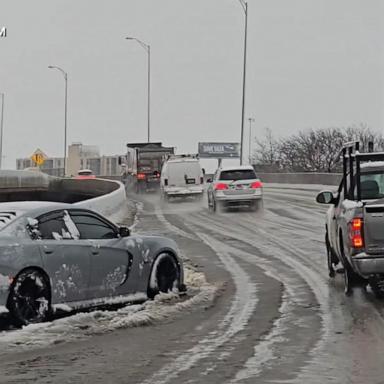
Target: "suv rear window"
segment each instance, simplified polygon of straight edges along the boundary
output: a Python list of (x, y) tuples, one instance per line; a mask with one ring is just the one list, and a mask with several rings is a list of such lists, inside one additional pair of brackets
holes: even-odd
[(234, 170), (222, 171), (219, 179), (228, 181), (233, 180), (243, 180), (256, 179), (257, 177), (254, 171), (252, 170), (246, 170), (240, 169), (242, 170)]

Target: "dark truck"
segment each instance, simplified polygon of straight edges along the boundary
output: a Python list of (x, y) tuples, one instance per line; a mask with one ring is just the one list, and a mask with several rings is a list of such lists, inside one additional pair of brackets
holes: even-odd
[(126, 185), (127, 189), (138, 193), (142, 193), (151, 190), (155, 190), (159, 189), (162, 164), (169, 155), (174, 153), (174, 147), (163, 147), (161, 142), (154, 142), (152, 143), (127, 143), (127, 152), (120, 163), (123, 165), (123, 178)]
[[(343, 162), (343, 177), (337, 192), (325, 191), (319, 193), (316, 199), (318, 203), (330, 205), (326, 218), (326, 230), (325, 241), (326, 245), (329, 276), (334, 277), (336, 272), (344, 272), (345, 291), (347, 295), (352, 293), (352, 288), (356, 285), (365, 286), (369, 284), (375, 294), (379, 297), (383, 297), (384, 293), (384, 152), (373, 152), (373, 144), (369, 145), (369, 151), (365, 153), (360, 152), (359, 142), (346, 143), (342, 150), (341, 155)], [(343, 268), (338, 268), (339, 262)]]

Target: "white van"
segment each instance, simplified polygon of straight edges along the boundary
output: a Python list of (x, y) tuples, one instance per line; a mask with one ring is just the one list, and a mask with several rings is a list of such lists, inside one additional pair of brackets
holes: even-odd
[(194, 196), (200, 198), (203, 196), (204, 188), (204, 175), (198, 157), (194, 155), (172, 155), (164, 162), (161, 173), (160, 187), (162, 196), (165, 200), (171, 197), (181, 197)]

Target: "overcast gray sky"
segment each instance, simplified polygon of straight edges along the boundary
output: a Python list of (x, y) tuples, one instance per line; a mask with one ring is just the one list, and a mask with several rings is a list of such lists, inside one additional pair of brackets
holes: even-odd
[[(61, 156), (63, 151), (63, 103), (64, 81), (59, 72), (47, 69), (48, 65), (59, 65), (69, 73), (69, 140), (99, 145), (103, 154), (119, 154), (124, 152), (126, 142), (146, 141), (146, 53), (140, 46), (125, 40), (125, 36), (136, 36), (152, 46), (152, 139), (177, 147), (178, 151), (196, 152), (198, 141), (239, 141), (241, 114), (242, 66), (244, 17), (238, 0), (111, 0), (107, 1), (83, 0), (0, 0), (0, 26), (7, 26), (9, 36), (0, 39), (0, 91), (6, 94), (4, 124), (4, 167), (15, 168), (15, 158), (29, 156), (38, 147), (51, 156)], [(268, 125), (278, 136), (310, 127), (343, 126), (363, 122), (378, 130), (383, 129), (383, 30), (384, 8), (382, 0), (249, 0), (249, 46), (246, 115), (255, 117), (254, 129), (256, 134)]]

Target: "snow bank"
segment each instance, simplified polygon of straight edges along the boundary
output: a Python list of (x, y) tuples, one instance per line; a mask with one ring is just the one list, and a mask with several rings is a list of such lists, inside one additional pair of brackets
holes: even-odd
[[(142, 304), (128, 305), (116, 311), (97, 310), (89, 313), (80, 313), (51, 322), (29, 325), (19, 330), (2, 332), (0, 336), (0, 343), (4, 351), (36, 349), (59, 343), (82, 339), (98, 334), (109, 332), (118, 329), (149, 325), (164, 321), (200, 307), (212, 304), (218, 291), (218, 287), (208, 284), (203, 273), (198, 272), (190, 266), (185, 266), (185, 280), (188, 287), (188, 295), (180, 297), (177, 293), (160, 294), (152, 301), (148, 301)], [(67, 310), (70, 308), (66, 307), (56, 309)]]

